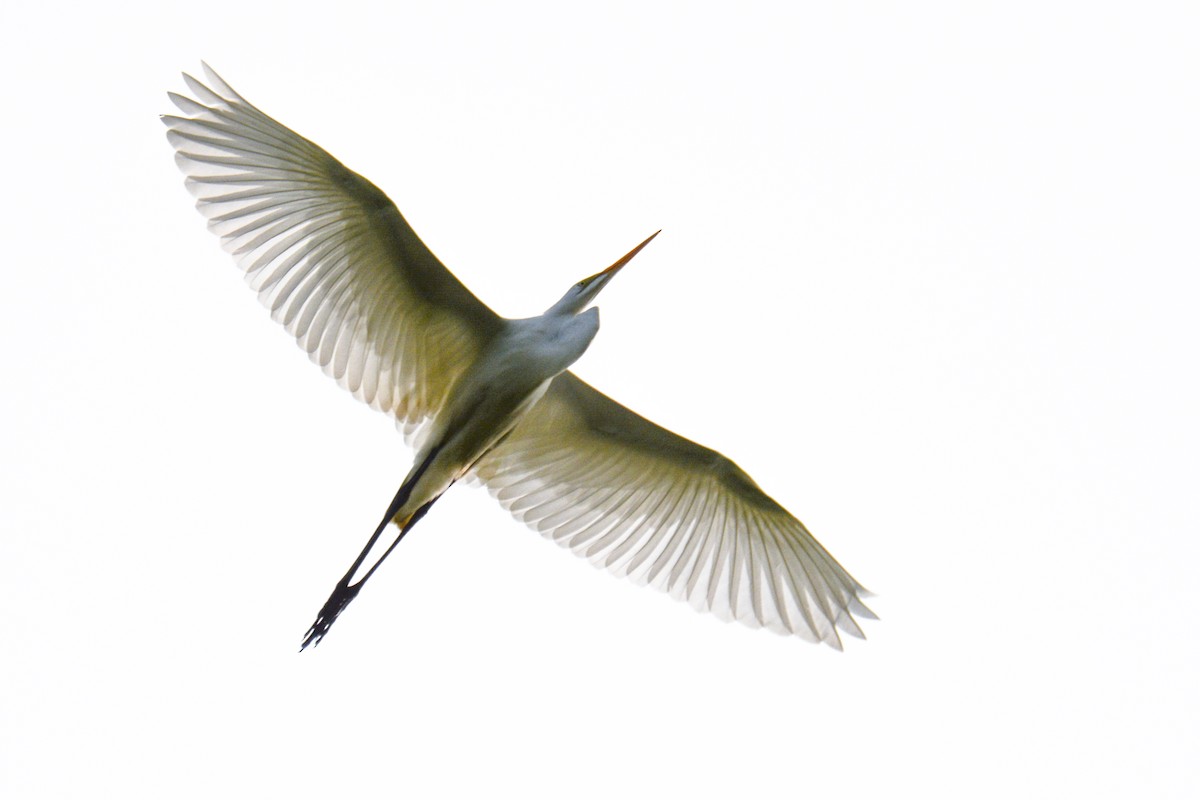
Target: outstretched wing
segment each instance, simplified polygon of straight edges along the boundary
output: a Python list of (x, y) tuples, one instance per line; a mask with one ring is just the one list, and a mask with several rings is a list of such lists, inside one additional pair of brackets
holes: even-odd
[(184, 116), (163, 116), (177, 160), (200, 210), (273, 316), (323, 370), (364, 402), (393, 415), (408, 431), (418, 428), (444, 405), (449, 388), (501, 325), (501, 319), (469, 291), (428, 250), (384, 193), (314, 144), (253, 107), (204, 64), (211, 88), (186, 75), (185, 80), (196, 99), (169, 94)]
[(773, 500), (729, 459), (647, 421), (567, 372), (555, 379), (548, 391), (506, 440), (477, 463), (474, 473), (515, 517), (570, 550), (613, 572), (662, 589), (720, 617), (841, 647), (838, 629), (856, 637), (864, 636), (854, 617), (876, 618), (861, 600), (868, 594), (793, 516)]

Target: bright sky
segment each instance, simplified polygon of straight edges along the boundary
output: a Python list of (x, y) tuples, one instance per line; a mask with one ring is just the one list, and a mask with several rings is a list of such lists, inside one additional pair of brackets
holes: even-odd
[[(493, 797), (1180, 797), (1200, 794), (1197, 545), (1200, 150), (1200, 14), (1191, 3), (603, 3), (214, 3), (1, 11), (0, 54), (6, 82), (3, 340), (9, 344), (0, 465), (0, 604), (5, 610), (0, 689), (0, 796), (161, 798), (382, 796)], [(316, 651), (296, 653), (303, 632), (389, 502), (412, 457), (390, 424), (326, 379), (268, 318), (192, 207), (157, 117), (203, 57), (257, 106), (321, 145), (386, 190), (431, 248), (484, 300), (508, 316), (535, 314), (659, 227), (664, 231), (601, 296), (602, 331), (576, 372), (642, 414), (730, 455), (874, 591), (879, 621), (842, 653), (716, 620), (598, 571), (514, 522), (481, 490), (456, 487), (406, 540)]]

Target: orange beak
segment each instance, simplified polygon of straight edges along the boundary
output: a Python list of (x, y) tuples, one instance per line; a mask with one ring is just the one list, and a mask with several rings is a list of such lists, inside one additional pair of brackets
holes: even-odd
[(661, 229), (650, 236), (613, 264), (597, 275), (598, 278), (601, 275), (613, 275), (623, 267), (660, 233)]

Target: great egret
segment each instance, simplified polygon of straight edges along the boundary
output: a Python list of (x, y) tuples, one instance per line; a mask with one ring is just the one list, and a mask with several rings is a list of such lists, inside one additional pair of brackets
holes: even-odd
[[(526, 319), (503, 319), (476, 298), (425, 246), (384, 193), (317, 146), (253, 107), (205, 64), (209, 87), (184, 74), (195, 99), (168, 94), (185, 116), (163, 116), (177, 160), (200, 210), (263, 303), (318, 365), (357, 398), (394, 417), (416, 451), (414, 464), (365, 547), (336, 587), (304, 638), (302, 648), (317, 643), (394, 547), (450, 486), (463, 477), (480, 480), (512, 515), (561, 545), (616, 573), (653, 585), (721, 617), (842, 648), (838, 630), (863, 638), (855, 617), (875, 618), (861, 600), (867, 593), (791, 514), (769, 497), (730, 459), (657, 426), (598, 392), (566, 369), (585, 351), (598, 329), (598, 310), (588, 305), (657, 232), (608, 268), (576, 283), (542, 315)], [(390, 545), (364, 569), (383, 531), (394, 521), (400, 530)]]

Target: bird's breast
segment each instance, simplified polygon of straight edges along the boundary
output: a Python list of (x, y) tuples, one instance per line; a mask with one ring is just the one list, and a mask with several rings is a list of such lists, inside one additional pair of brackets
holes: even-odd
[(500, 441), (544, 394), (553, 378), (565, 370), (586, 350), (598, 326), (595, 315), (586, 313), (566, 318), (536, 318), (532, 320), (512, 320), (509, 326), (462, 376), (450, 394), (450, 402), (439, 420), (441, 430), (436, 438), (444, 443), (447, 459), (467, 466)]

